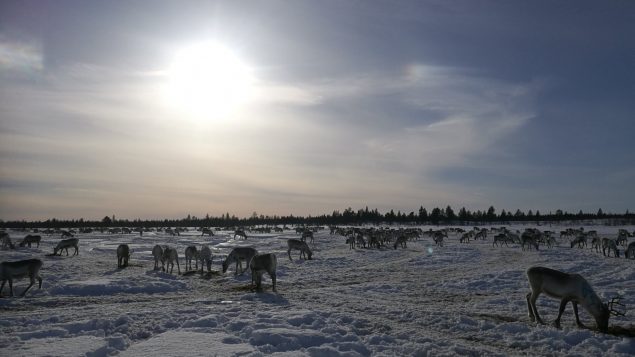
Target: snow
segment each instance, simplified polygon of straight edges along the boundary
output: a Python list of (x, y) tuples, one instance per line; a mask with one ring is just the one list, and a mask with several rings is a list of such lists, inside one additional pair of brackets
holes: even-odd
[[(358, 249), (350, 250), (343, 237), (322, 230), (315, 235), (313, 260), (287, 259), (286, 239), (299, 237), (293, 230), (278, 234), (252, 234), (245, 240), (233, 238), (232, 232), (221, 231), (211, 238), (192, 230), (175, 238), (156, 232), (138, 235), (112, 235), (96, 233), (80, 235), (80, 254), (76, 256), (49, 256), (60, 237), (44, 235), (40, 247), (0, 251), (0, 261), (7, 261), (36, 257), (44, 260), (42, 289), (32, 288), (25, 298), (0, 298), (0, 356), (154, 356), (158, 355), (209, 356), (369, 356), (544, 355), (580, 355), (629, 356), (635, 354), (635, 337), (602, 333), (576, 327), (571, 305), (564, 311), (561, 330), (549, 325), (540, 326), (529, 322), (525, 297), (529, 289), (524, 270), (539, 265), (582, 274), (605, 301), (619, 293), (627, 309), (635, 305), (635, 260), (606, 258), (591, 249), (570, 248), (565, 239), (557, 247), (524, 252), (517, 244), (493, 249), (491, 239), (459, 244), (459, 236), (451, 233), (440, 248), (428, 237), (409, 242), (407, 248)], [(269, 276), (263, 275), (263, 292), (251, 291), (249, 272), (235, 277), (232, 265), (227, 273), (221, 274), (221, 261), (234, 246), (253, 246), (261, 252), (274, 252), (278, 257), (278, 293), (272, 292)], [(211, 274), (170, 274), (153, 270), (152, 247), (156, 244), (167, 244), (177, 248), (184, 272), (184, 250), (187, 245), (209, 245), (214, 255)], [(541, 295), (537, 305), (542, 317), (551, 322), (557, 314), (559, 301)], [(116, 248), (121, 242), (129, 244), (132, 251), (129, 268), (116, 269)], [(632, 312), (624, 316), (612, 317), (609, 325), (634, 330)], [(603, 236), (615, 237), (619, 227), (591, 226)], [(593, 317), (581, 309), (581, 318), (587, 325), (594, 326)], [(13, 284), (18, 294), (27, 286), (28, 281), (23, 279)], [(8, 231), (15, 242), (28, 233)], [(557, 232), (565, 227), (539, 227)]]

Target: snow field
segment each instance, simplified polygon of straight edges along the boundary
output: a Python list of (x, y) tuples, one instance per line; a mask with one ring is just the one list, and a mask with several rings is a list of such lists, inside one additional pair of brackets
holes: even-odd
[[(635, 261), (605, 257), (590, 249), (571, 249), (564, 240), (555, 248), (523, 252), (518, 245), (493, 249), (491, 239), (461, 244), (458, 236), (451, 234), (443, 247), (436, 247), (430, 238), (409, 242), (406, 249), (350, 249), (342, 237), (322, 231), (316, 234), (312, 261), (298, 259), (298, 252), (292, 252), (294, 261), (289, 261), (286, 250), (286, 239), (299, 237), (293, 232), (249, 235), (248, 240), (232, 240), (230, 232), (221, 232), (212, 238), (193, 231), (176, 238), (149, 232), (142, 236), (89, 234), (80, 236), (80, 255), (73, 257), (47, 257), (60, 238), (44, 236), (40, 248), (0, 251), (0, 261), (37, 257), (44, 260), (42, 289), (32, 288), (25, 298), (0, 298), (0, 355), (23, 356), (102, 356), (115, 355), (132, 356), (181, 355), (194, 356), (227, 355), (323, 356), (416, 355), (420, 356), (469, 355), (634, 355), (635, 339), (576, 328), (571, 305), (566, 306), (561, 329), (530, 324), (525, 297), (529, 290), (525, 271), (529, 266), (540, 265), (582, 274), (604, 300), (619, 293), (627, 307), (635, 306)], [(271, 282), (267, 274), (263, 276), (264, 293), (250, 291), (251, 275), (234, 276), (233, 263), (226, 274), (220, 273), (222, 260), (234, 246), (252, 245), (262, 253), (273, 252), (278, 256), (278, 294), (271, 293)], [(213, 250), (213, 274), (172, 275), (153, 270), (152, 246), (167, 244), (177, 248), (183, 273), (185, 264), (183, 253), (186, 246), (208, 244)], [(545, 321), (552, 321), (557, 314), (559, 301), (540, 296), (537, 306)], [(129, 268), (116, 269), (116, 248), (120, 243), (128, 243), (132, 251)], [(631, 312), (623, 317), (612, 317), (610, 324), (633, 328)], [(607, 235), (616, 234), (618, 227), (588, 227)], [(581, 320), (593, 326), (592, 317), (581, 309)], [(14, 286), (19, 294), (29, 281), (20, 280)], [(27, 233), (9, 232), (14, 241)]]

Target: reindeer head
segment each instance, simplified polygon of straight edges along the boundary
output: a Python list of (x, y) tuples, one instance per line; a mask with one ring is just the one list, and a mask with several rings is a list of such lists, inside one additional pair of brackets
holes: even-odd
[(618, 296), (614, 297), (608, 302), (606, 304), (602, 304), (601, 308), (601, 312), (595, 317), (598, 329), (605, 334), (608, 330), (608, 323), (610, 316), (625, 316), (625, 312), (619, 311), (615, 308), (616, 305), (620, 306), (624, 306), (620, 301), (622, 296)]

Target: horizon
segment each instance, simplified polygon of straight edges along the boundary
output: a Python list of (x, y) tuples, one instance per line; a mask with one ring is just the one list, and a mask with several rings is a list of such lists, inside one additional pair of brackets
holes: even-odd
[(397, 5), (380, 2), (287, 2), (163, 1), (109, 2), (64, 0), (60, 1), (2, 1), (0, 5), (0, 216), (4, 221), (101, 217), (114, 215), (130, 218), (237, 215), (321, 215), (351, 207), (373, 207), (381, 211), (417, 212), (420, 206), (475, 210), (550, 211), (622, 213), (634, 209), (635, 195), (635, 100), (635, 2), (537, 2), (403, 1)]

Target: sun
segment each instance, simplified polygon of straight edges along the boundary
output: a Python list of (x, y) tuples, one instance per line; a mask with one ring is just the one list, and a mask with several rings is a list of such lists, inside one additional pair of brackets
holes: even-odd
[(167, 72), (168, 80), (168, 95), (171, 101), (178, 107), (204, 119), (221, 119), (247, 103), (251, 95), (254, 80), (251, 68), (246, 64), (227, 47), (221, 44), (212, 42), (206, 42), (188, 46), (177, 51)]

